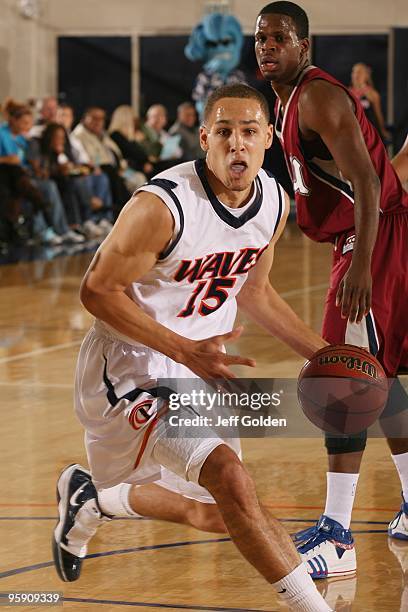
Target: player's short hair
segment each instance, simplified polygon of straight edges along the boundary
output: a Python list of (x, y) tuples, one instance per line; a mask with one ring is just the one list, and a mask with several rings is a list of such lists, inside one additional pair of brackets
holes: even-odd
[(268, 124), (270, 121), (270, 115), (268, 103), (264, 95), (254, 88), (242, 83), (237, 83), (235, 84), (225, 85), (218, 88), (209, 96), (204, 109), (203, 118), (204, 125), (206, 123), (215, 105), (220, 99), (227, 98), (236, 98), (253, 99), (257, 100), (261, 108), (267, 122)]
[(276, 1), (267, 5), (259, 12), (258, 16), (269, 14), (280, 14), (290, 16), (296, 27), (297, 34), (300, 39), (309, 38), (309, 23), (307, 14), (300, 6), (292, 2), (286, 1)]

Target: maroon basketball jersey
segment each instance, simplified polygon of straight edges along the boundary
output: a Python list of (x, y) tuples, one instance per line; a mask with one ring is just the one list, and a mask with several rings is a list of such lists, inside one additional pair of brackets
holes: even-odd
[(352, 184), (343, 177), (333, 161), (317, 158), (307, 159), (304, 155), (298, 124), (298, 101), (303, 87), (313, 79), (322, 79), (340, 87), (345, 90), (355, 104), (355, 113), (374, 167), (381, 183), (380, 215), (403, 211), (408, 212), (408, 195), (404, 190), (390, 162), (380, 137), (373, 125), (369, 122), (359, 101), (348, 89), (333, 77), (319, 68), (310, 65), (301, 74), (282, 115), (281, 104), (278, 98), (276, 106), (276, 121), (275, 130), (281, 142), (294, 188), (298, 223), (303, 232), (312, 239), (321, 242), (334, 242), (337, 235), (354, 228), (354, 197)]

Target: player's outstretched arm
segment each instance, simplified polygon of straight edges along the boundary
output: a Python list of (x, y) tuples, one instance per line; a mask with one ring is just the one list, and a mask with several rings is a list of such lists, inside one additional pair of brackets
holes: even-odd
[(408, 181), (408, 135), (402, 148), (392, 160), (392, 164), (401, 182), (404, 183)]
[(141, 192), (131, 199), (121, 213), (112, 231), (99, 248), (86, 273), (81, 286), (81, 299), (86, 309), (96, 317), (107, 323), (119, 332), (168, 356), (175, 361), (186, 365), (200, 376), (208, 379), (213, 378), (235, 377), (228, 367), (232, 363), (254, 366), (253, 360), (227, 355), (222, 351), (222, 344), (240, 333), (240, 331), (201, 341), (192, 341), (174, 332), (153, 319), (128, 297), (126, 291), (129, 286), (148, 272), (155, 264), (159, 255), (169, 243), (173, 234), (174, 220), (169, 210), (157, 195), (146, 192)]
[(353, 103), (344, 90), (323, 80), (315, 80), (306, 86), (299, 99), (299, 126), (303, 136), (306, 140), (312, 140), (319, 136), (330, 152), (342, 176), (352, 184), (354, 193), (354, 210), (356, 237), (351, 265), (340, 284), (336, 301), (341, 308), (342, 317), (347, 318), (352, 322), (360, 322), (371, 306), (371, 258), (377, 235), (381, 185), (372, 163), (358, 122), (354, 113)]
[(288, 345), (296, 352), (309, 359), (313, 353), (327, 344), (321, 337), (305, 324), (279, 295), (272, 286), (269, 277), (273, 262), (275, 245), (283, 231), (289, 211), (289, 198), (285, 193), (285, 213), (282, 218), (273, 239), (268, 248), (262, 255), (256, 266), (250, 272), (246, 281), (237, 297), (239, 307), (253, 320), (259, 325)]

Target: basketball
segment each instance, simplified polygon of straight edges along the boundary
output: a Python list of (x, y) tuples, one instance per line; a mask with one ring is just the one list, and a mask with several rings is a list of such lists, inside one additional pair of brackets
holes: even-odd
[(386, 375), (379, 361), (366, 350), (349, 344), (326, 346), (315, 353), (310, 360), (305, 363), (298, 377), (298, 399), (304, 413), (312, 423), (327, 433), (342, 434), (356, 434), (370, 427), (380, 416), (386, 404), (388, 395), (388, 383)]

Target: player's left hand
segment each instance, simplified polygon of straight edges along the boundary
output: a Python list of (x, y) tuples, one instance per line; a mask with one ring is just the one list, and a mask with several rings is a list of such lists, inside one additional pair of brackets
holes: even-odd
[(369, 313), (371, 307), (372, 285), (372, 281), (369, 266), (356, 262), (352, 262), (350, 267), (340, 282), (336, 296), (336, 305), (341, 308), (341, 318), (348, 318), (350, 323), (360, 323), (364, 317)]

